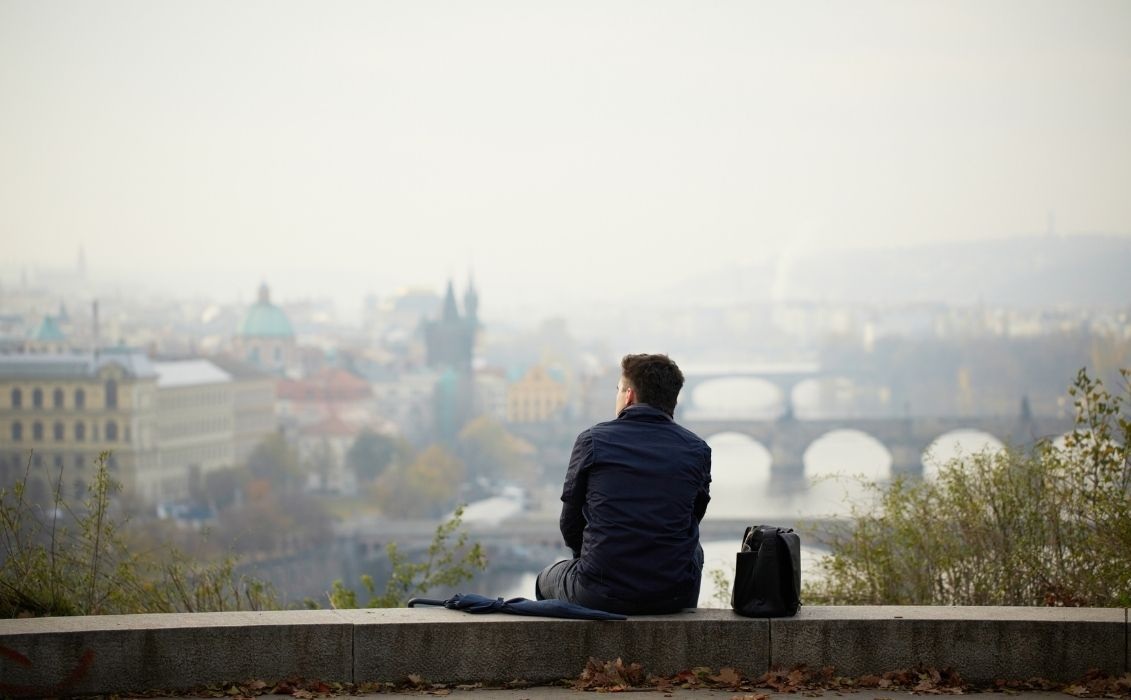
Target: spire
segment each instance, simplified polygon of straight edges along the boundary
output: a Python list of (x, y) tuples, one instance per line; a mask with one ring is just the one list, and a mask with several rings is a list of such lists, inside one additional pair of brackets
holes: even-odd
[(258, 292), (258, 303), (263, 304), (270, 304), (269, 289), (265, 281), (260, 286)]
[(451, 280), (449, 280), (442, 313), (442, 320), (446, 322), (459, 320), (459, 313), (456, 303), (453, 285)]
[(464, 296), (464, 307), (468, 322), (474, 325), (478, 323), (478, 295), (475, 289), (473, 277), (469, 272), (468, 288)]

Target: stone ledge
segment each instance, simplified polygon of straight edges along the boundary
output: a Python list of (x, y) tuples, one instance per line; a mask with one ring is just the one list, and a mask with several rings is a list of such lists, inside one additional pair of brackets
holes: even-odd
[(495, 615), (474, 615), (437, 608), (372, 610), (255, 612), (50, 618), (0, 621), (0, 695), (52, 695), (135, 692), (152, 689), (180, 690), (208, 684), (256, 678), (271, 681), (296, 676), (341, 682), (396, 681), (413, 672), (433, 681), (504, 681), (520, 678), (537, 684), (578, 675), (589, 656), (641, 663), (650, 673), (667, 674), (697, 666), (732, 666), (754, 676), (773, 666), (833, 666), (843, 675), (875, 673), (918, 665), (954, 668), (970, 682), (1037, 677), (1071, 681), (1091, 667), (1118, 674), (1128, 671), (1128, 615), (1125, 609), (879, 606), (875, 607), (803, 607), (796, 618), (770, 620), (741, 618), (728, 610), (692, 610), (674, 615), (636, 617), (624, 622), (601, 622)]

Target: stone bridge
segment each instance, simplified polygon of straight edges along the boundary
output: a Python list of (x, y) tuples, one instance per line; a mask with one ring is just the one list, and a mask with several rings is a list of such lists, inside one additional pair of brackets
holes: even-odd
[(841, 377), (859, 381), (873, 378), (860, 375), (849, 375), (842, 372), (827, 372), (814, 362), (799, 362), (767, 365), (688, 365), (682, 368), (685, 380), (680, 396), (680, 413), (697, 410), (701, 407), (696, 404), (696, 390), (704, 384), (721, 379), (755, 379), (771, 384), (781, 393), (784, 415), (793, 415), (792, 398), (794, 389), (802, 382), (832, 376)]
[(1074, 426), (1072, 417), (1035, 417), (1022, 412), (1019, 416), (1007, 417), (969, 416), (957, 417), (848, 418), (801, 420), (788, 416), (775, 420), (725, 419), (700, 419), (680, 420), (683, 425), (705, 439), (723, 433), (737, 433), (751, 438), (764, 446), (772, 454), (772, 468), (776, 478), (801, 479), (804, 475), (804, 452), (815, 440), (833, 431), (850, 430), (862, 432), (882, 443), (892, 456), (892, 474), (922, 475), (922, 455), (935, 439), (952, 431), (965, 429), (984, 431), (1006, 444), (1021, 447), (1028, 446), (1043, 438), (1055, 438), (1071, 430)]

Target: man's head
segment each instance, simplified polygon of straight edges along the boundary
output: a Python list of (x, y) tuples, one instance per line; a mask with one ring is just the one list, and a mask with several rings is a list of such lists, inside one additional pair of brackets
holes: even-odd
[(673, 416), (678, 396), (684, 381), (683, 375), (674, 361), (664, 354), (631, 354), (623, 357), (621, 364), (622, 376), (618, 384), (616, 408), (617, 415), (627, 406), (637, 403), (648, 404)]

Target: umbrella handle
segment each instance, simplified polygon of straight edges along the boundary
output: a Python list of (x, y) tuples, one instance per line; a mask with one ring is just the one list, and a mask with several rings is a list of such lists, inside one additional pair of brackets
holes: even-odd
[(444, 606), (445, 601), (436, 599), (418, 598), (415, 597), (408, 600), (407, 607), (412, 608), (419, 604), (423, 605)]

